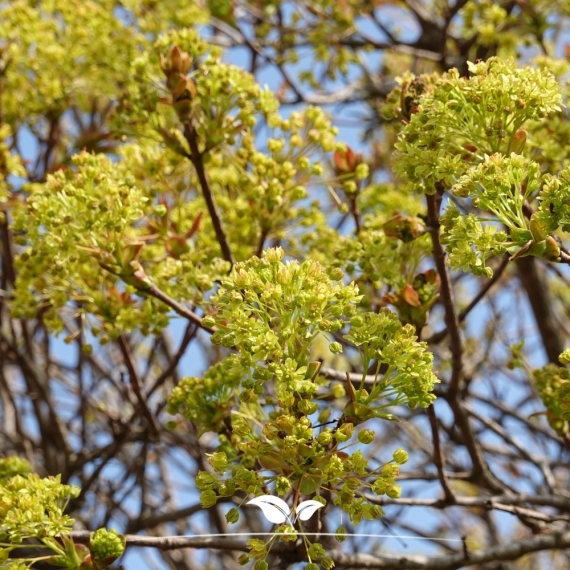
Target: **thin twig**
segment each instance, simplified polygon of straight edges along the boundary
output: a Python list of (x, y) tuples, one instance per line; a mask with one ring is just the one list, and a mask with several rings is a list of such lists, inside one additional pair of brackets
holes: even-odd
[(142, 384), (138, 374), (136, 368), (129, 346), (123, 333), (119, 337), (118, 342), (125, 364), (129, 373), (130, 383), (137, 398), (140, 407), (148, 423), (149, 432), (153, 438), (157, 438), (159, 434), (159, 429), (155, 417), (149, 408), (147, 400), (143, 390)]
[(445, 260), (445, 252), (439, 238), (439, 210), (441, 202), (441, 194), (435, 195), (426, 195), (427, 207), (427, 222), (429, 227), (432, 240), (432, 246), (434, 259), (441, 283), (441, 296), (445, 311), (445, 320), (450, 336), (450, 346), (452, 354), (452, 374), (450, 384), (450, 391), (454, 396), (458, 391), (461, 378), (462, 366), (462, 356), (463, 350), (460, 333), (458, 317), (455, 311), (453, 295), (450, 279)]
[(140, 289), (142, 291), (154, 297), (163, 302), (168, 306), (173, 309), (176, 313), (194, 323), (211, 334), (214, 330), (202, 325), (202, 318), (186, 307), (185, 307), (169, 296), (155, 285), (151, 283), (148, 287)]
[(190, 159), (195, 168), (202, 191), (214, 228), (214, 230), (224, 258), (227, 261), (233, 266), (235, 262), (226, 233), (222, 225), (221, 219), (215, 203), (214, 197), (205, 171), (202, 154), (199, 149), (198, 142), (198, 135), (189, 121), (184, 127), (184, 135), (190, 147), (191, 154)]
[(438, 472), (440, 482), (444, 492), (445, 497), (445, 501), (451, 504), (455, 503), (455, 497), (453, 492), (449, 485), (445, 472), (444, 460), (441, 448), (440, 441), (437, 418), (433, 404), (427, 408), (427, 413), (431, 427), (434, 453), (434, 463)]
[[(494, 273), (491, 279), (489, 279), (472, 300), (458, 315), (459, 324), (463, 322), (469, 314), (475, 307), (485, 296), (493, 286), (501, 277), (509, 263), (509, 256), (505, 256), (500, 265)], [(434, 334), (424, 341), (429, 344), (437, 344), (443, 340), (447, 335), (450, 329), (446, 328)]]

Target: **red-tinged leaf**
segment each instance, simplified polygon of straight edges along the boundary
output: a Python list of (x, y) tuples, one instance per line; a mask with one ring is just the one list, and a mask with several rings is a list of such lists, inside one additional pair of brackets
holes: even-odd
[(412, 286), (408, 284), (403, 288), (401, 295), (402, 299), (409, 305), (416, 308), (422, 306), (417, 292)]
[(199, 212), (191, 227), (186, 233), (184, 237), (188, 239), (191, 237), (199, 230), (203, 212)]
[(355, 165), (355, 156), (352, 150), (348, 146), (344, 152), (336, 150), (333, 156), (334, 163), (338, 171), (346, 173), (354, 171)]

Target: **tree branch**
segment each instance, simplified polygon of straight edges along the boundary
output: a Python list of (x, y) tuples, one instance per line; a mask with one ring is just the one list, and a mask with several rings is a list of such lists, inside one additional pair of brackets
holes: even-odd
[(119, 335), (118, 342), (125, 364), (129, 373), (130, 380), (130, 384), (137, 398), (140, 407), (147, 421), (149, 432), (153, 438), (158, 438), (159, 430), (156, 419), (148, 406), (148, 402), (144, 393), (142, 384), (136, 369), (131, 352), (124, 334)]
[(430, 233), (432, 240), (432, 246), (434, 259), (441, 283), (441, 295), (445, 311), (445, 320), (450, 336), (450, 344), (452, 355), (452, 374), (450, 384), (450, 391), (452, 395), (456, 395), (459, 389), (459, 385), (461, 378), (462, 366), (462, 355), (463, 351), (459, 327), (459, 322), (455, 311), (453, 295), (450, 279), (445, 260), (445, 252), (439, 238), (439, 210), (441, 202), (441, 195), (426, 195), (427, 207), (427, 224), (430, 229)]
[(434, 453), (434, 463), (437, 469), (441, 485), (443, 489), (445, 497), (445, 501), (451, 504), (455, 503), (455, 497), (453, 492), (450, 487), (444, 471), (444, 461), (441, 447), (436, 414), (433, 404), (427, 408), (427, 413), (431, 427)]
[[(509, 263), (509, 257), (507, 254), (503, 259), (499, 267), (494, 273), (491, 279), (488, 279), (485, 284), (471, 301), (457, 316), (459, 323), (463, 322), (469, 314), (475, 307), (485, 296), (493, 286), (501, 277)], [(436, 344), (442, 341), (446, 337), (450, 330), (446, 327), (446, 328), (426, 339), (425, 342), (429, 344)]]
[(190, 159), (196, 170), (202, 191), (214, 228), (217, 239), (221, 248), (223, 257), (227, 261), (233, 266), (235, 263), (228, 239), (224, 229), (216, 206), (211, 188), (205, 171), (202, 154), (199, 149), (198, 144), (198, 137), (196, 131), (189, 122), (184, 125), (184, 135), (190, 147), (191, 153)]

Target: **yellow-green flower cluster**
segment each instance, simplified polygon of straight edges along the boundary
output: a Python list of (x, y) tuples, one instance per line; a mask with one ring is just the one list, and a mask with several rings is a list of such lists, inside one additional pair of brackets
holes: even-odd
[(26, 476), (31, 472), (31, 464), (26, 460), (17, 456), (11, 456), (11, 457), (0, 459), (0, 484), (4, 484), (9, 479), (17, 475)]
[[(543, 368), (532, 371), (532, 375), (535, 386), (547, 410), (547, 418), (552, 428), (561, 435), (568, 434), (568, 422), (570, 419), (570, 372), (567, 368), (558, 366), (554, 364), (547, 364)], [(566, 351), (561, 356), (560, 360), (566, 365), (568, 362)]]
[(149, 200), (135, 184), (125, 165), (115, 163), (103, 155), (91, 155), (83, 153), (73, 158), (73, 168), (60, 170), (49, 177), (46, 184), (30, 184), (27, 205), (16, 210), (12, 229), (18, 234), (17, 243), (27, 246), (17, 261), (18, 277), (13, 308), (14, 314), (33, 317), (39, 307), (49, 307), (46, 313), (46, 321), (55, 331), (63, 330), (59, 312), (71, 302), (79, 303), (85, 313), (96, 315), (103, 323), (105, 333), (111, 333), (117, 328), (134, 328), (142, 316), (148, 327), (164, 325), (164, 311), (148, 305), (138, 314), (132, 306), (135, 302), (129, 294), (117, 291), (122, 281), (137, 285), (134, 268), (130, 264), (136, 253), (136, 232), (132, 225), (141, 220), (148, 209)]
[(47, 539), (69, 533), (73, 521), (64, 511), (69, 499), (77, 497), (80, 491), (77, 487), (61, 484), (60, 476), (41, 478), (35, 474), (15, 475), (0, 485), (0, 534), (2, 538), (1, 542), (17, 545), (27, 538)]
[[(180, 412), (203, 428), (217, 432), (221, 446), (208, 459), (215, 473), (200, 472), (196, 480), (204, 507), (212, 506), (220, 497), (232, 495), (238, 490), (259, 495), (265, 482), (273, 482), (279, 495), (294, 487), (305, 495), (318, 494), (323, 486), (332, 491), (335, 502), (356, 522), (381, 516), (382, 510), (357, 497), (369, 474), (368, 462), (360, 449), (350, 455), (341, 450), (356, 436), (362, 445), (374, 442), (374, 432), (368, 428), (357, 432), (354, 427), (372, 418), (396, 419), (385, 409), (392, 405), (427, 406), (433, 401), (433, 386), (437, 379), (432, 371), (432, 356), (414, 335), (414, 326), (401, 324), (396, 315), (385, 309), (378, 313), (357, 314), (357, 306), (361, 299), (356, 286), (342, 283), (343, 273), (339, 268), (326, 269), (315, 261), (283, 262), (283, 249), (265, 250), (261, 259), (256, 257), (236, 264), (212, 300), (216, 313), (203, 319), (205, 326), (216, 327), (211, 342), (239, 351), (208, 371), (203, 379), (185, 379), (175, 390), (169, 404), (170, 413)], [(317, 336), (341, 331), (350, 321), (350, 330), (345, 339), (360, 351), (366, 371), (372, 359), (388, 366), (386, 373), (376, 381), (369, 393), (361, 389), (349, 394), (351, 398), (335, 428), (325, 427), (317, 432), (310, 417), (319, 410), (317, 391), (330, 383), (318, 377), (319, 363), (308, 363), (311, 347)], [(384, 465), (381, 477), (375, 475), (376, 492), (395, 496), (400, 492), (395, 480), (397, 469), (391, 465), (405, 463), (408, 454), (399, 449), (389, 464)], [(319, 412), (319, 422), (326, 421), (331, 413)], [(340, 343), (332, 342), (331, 351), (343, 350)], [(228, 520), (236, 521), (236, 513), (230, 511)]]
[(483, 225), (477, 216), (473, 214), (463, 215), (454, 204), (450, 203), (440, 220), (441, 226), (441, 242), (445, 245), (449, 255), (449, 263), (453, 268), (471, 272), (475, 275), (482, 275), (489, 278), (493, 275), (492, 269), (486, 266), (486, 260), (493, 256), (503, 254), (512, 243), (506, 232), (498, 230), (497, 225)]
[(120, 81), (124, 79), (130, 61), (136, 56), (137, 46), (142, 39), (135, 30), (124, 26), (114, 12), (110, 1), (87, 3), (81, 0), (55, 0), (39, 3), (27, 0), (17, 0), (0, 5), (0, 34), (6, 47), (5, 58), (9, 62), (2, 78), (2, 106), (3, 120), (9, 124), (33, 124), (38, 116), (48, 114), (53, 120), (58, 118), (73, 104), (84, 110), (90, 109), (93, 99), (115, 96)]
[(485, 62), (469, 63), (469, 70), (473, 75), (468, 78), (461, 77), (456, 68), (442, 75), (420, 99), (417, 109), (401, 132), (394, 164), (395, 171), (408, 181), (409, 186), (419, 192), (433, 193), (438, 189), (447, 189), (472, 165), (482, 161), (485, 154), (490, 155), (499, 151), (508, 156), (517, 144), (517, 134), (526, 122), (541, 120), (560, 110), (562, 102), (560, 88), (554, 76), (547, 70), (530, 67), (518, 68), (513, 61), (491, 58)]
[(90, 550), (92, 558), (95, 564), (95, 568), (106, 568), (123, 554), (125, 546), (125, 538), (117, 534), (114, 529), (108, 530), (102, 528), (91, 534), (90, 539)]
[(244, 372), (240, 362), (235, 355), (225, 359), (208, 369), (202, 378), (193, 377), (185, 378), (175, 387), (168, 400), (167, 411), (171, 414), (180, 413), (187, 419), (195, 423), (199, 435), (209, 431), (216, 433), (223, 433), (225, 423), (231, 416), (231, 411), (237, 407), (238, 388), (243, 377)]

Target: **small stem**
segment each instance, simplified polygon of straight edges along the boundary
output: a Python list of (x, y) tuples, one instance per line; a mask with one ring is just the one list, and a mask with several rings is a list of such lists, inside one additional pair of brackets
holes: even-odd
[(198, 136), (190, 121), (184, 125), (184, 135), (190, 147), (191, 152), (190, 159), (196, 170), (202, 191), (214, 228), (217, 239), (221, 248), (223, 257), (227, 261), (233, 266), (235, 262), (229, 243), (227, 236), (222, 225), (221, 219), (215, 203), (214, 198), (204, 166), (202, 153), (199, 151), (198, 140)]

